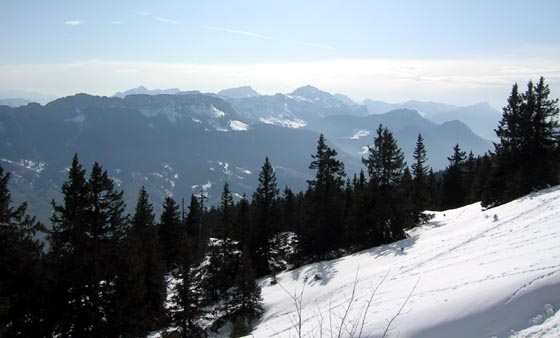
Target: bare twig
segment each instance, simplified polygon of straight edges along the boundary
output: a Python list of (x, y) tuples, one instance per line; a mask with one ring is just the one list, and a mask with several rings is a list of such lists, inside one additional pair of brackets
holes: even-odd
[(346, 308), (343, 316), (342, 316), (337, 337), (340, 338), (342, 337), (342, 331), (346, 324), (346, 319), (349, 312), (354, 301), (355, 293), (358, 280), (359, 268), (359, 266), (356, 271), (356, 274), (354, 282), (350, 299)]
[(293, 326), (295, 326), (298, 338), (302, 338), (302, 302), (305, 286), (305, 282), (298, 297), (297, 290), (295, 288), (293, 296), (281, 283), (277, 283), (288, 295), (293, 301), (296, 308), (296, 320), (295, 322), (290, 318)]
[(382, 285), (388, 276), (390, 272), (390, 268), (385, 275), (380, 281), (374, 289), (372, 286), (372, 292), (369, 299), (368, 299), (366, 308), (363, 317), (358, 338), (362, 337), (363, 330), (367, 316), (367, 314), (372, 302), (375, 295), (380, 286)]
[(419, 276), (409, 294), (405, 300), (396, 314), (389, 320), (384, 332), (381, 338), (385, 338), (389, 330), (391, 325), (396, 318), (400, 315), (403, 309), (406, 305), (410, 299), (416, 288), (420, 280)]

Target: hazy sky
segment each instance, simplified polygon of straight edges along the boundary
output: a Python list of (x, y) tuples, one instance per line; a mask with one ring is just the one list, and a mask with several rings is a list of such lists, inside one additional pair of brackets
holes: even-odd
[(412, 99), (429, 100), (460, 104), (488, 101), (496, 107), (502, 106), (514, 81), (524, 84), (530, 78), (546, 77), (556, 98), (560, 93), (560, 1), (509, 0), (499, 1), (374, 1), (330, 0), (266, 1), (206, 1), (170, 0), (152, 1), (0, 0), (0, 92), (10, 90), (30, 90), (61, 96), (80, 92), (107, 95), (141, 85), (151, 88), (178, 87), (185, 90), (217, 91), (227, 87), (250, 85), (262, 93), (288, 92), (299, 86), (311, 84), (327, 91), (344, 93), (357, 100), (368, 98), (397, 102)]

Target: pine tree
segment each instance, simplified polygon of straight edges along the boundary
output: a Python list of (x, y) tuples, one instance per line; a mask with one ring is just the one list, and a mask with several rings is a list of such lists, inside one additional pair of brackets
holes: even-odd
[(367, 159), (363, 159), (363, 163), (367, 166), (368, 172), (370, 176), (368, 196), (370, 228), (368, 232), (371, 245), (386, 243), (405, 238), (404, 228), (407, 227), (403, 211), (399, 202), (399, 196), (397, 188), (402, 178), (403, 171), (406, 166), (403, 154), (392, 134), (389, 130), (380, 125), (374, 139), (374, 145), (369, 147), (369, 154)]
[(191, 241), (184, 234), (178, 262), (178, 268), (173, 272), (177, 282), (174, 287), (174, 293), (172, 299), (171, 314), (172, 324), (177, 326), (181, 337), (186, 338), (198, 338), (207, 337), (201, 323), (201, 319), (205, 313), (203, 309), (203, 294), (197, 272), (194, 268), (194, 264)]
[(232, 311), (232, 318), (243, 318), (248, 324), (260, 317), (263, 311), (262, 304), (261, 290), (256, 282), (256, 278), (247, 250), (243, 250), (237, 274), (235, 278), (234, 291), (232, 296), (234, 305)]
[(201, 197), (200, 201), (195, 195), (191, 195), (191, 198), (189, 208), (189, 212), (186, 219), (185, 225), (187, 234), (191, 241), (192, 247), (193, 255), (196, 261), (202, 258), (203, 252), (206, 248), (204, 244), (205, 240), (203, 238), (203, 228), (202, 230), (203, 222), (203, 196), (201, 193)]
[(56, 275), (67, 277), (58, 280), (54, 293), (57, 300), (55, 307), (58, 319), (55, 325), (55, 333), (62, 336), (105, 337), (113, 333), (118, 305), (113, 296), (116, 294), (117, 276), (118, 249), (125, 233), (126, 219), (123, 215), (124, 205), (121, 192), (115, 192), (113, 183), (99, 164), (94, 163), (89, 180), (85, 180), (85, 174), (75, 154), (66, 182), (61, 186), (65, 201), (61, 206), (53, 202), (54, 211), (51, 220), (53, 227), (50, 235), (51, 255)]
[(448, 158), (449, 164), (446, 169), (443, 176), (443, 183), (442, 202), (441, 202), (443, 209), (449, 209), (458, 207), (464, 204), (466, 195), (464, 187), (464, 168), (466, 156), (465, 152), (461, 150), (458, 144), (456, 144), (453, 149), (453, 155)]
[(318, 141), (316, 154), (312, 155), (312, 161), (309, 166), (310, 170), (315, 170), (315, 180), (309, 180), (307, 212), (305, 219), (305, 230), (301, 235), (299, 240), (300, 246), (300, 253), (304, 256), (312, 257), (316, 254), (323, 256), (329, 252), (342, 246), (344, 237), (344, 196), (343, 192), (345, 175), (343, 163), (336, 159), (337, 152), (326, 145), (326, 141), (322, 133)]
[(430, 168), (428, 175), (427, 183), (428, 189), (428, 202), (427, 206), (429, 210), (440, 210), (440, 202), (441, 198), (439, 196), (440, 190), (440, 185), (432, 168)]
[(415, 162), (412, 164), (413, 184), (413, 194), (412, 199), (413, 207), (414, 223), (417, 224), (426, 220), (422, 213), (429, 206), (428, 185), (428, 166), (426, 165), (427, 159), (427, 153), (424, 144), (423, 137), (419, 133), (414, 151), (413, 156)]
[(225, 182), (221, 197), (221, 201), (216, 232), (216, 237), (210, 245), (210, 249), (208, 253), (208, 264), (206, 268), (205, 283), (205, 288), (209, 299), (215, 302), (221, 300), (225, 300), (223, 310), (227, 315), (229, 312), (229, 304), (226, 299), (226, 292), (232, 285), (237, 272), (238, 260), (238, 256), (236, 253), (236, 245), (231, 236), (233, 228), (234, 212), (233, 198), (227, 182)]
[(239, 242), (239, 247), (247, 247), (251, 239), (250, 214), (250, 205), (245, 193), (244, 192), (241, 199), (238, 204), (236, 213), (234, 231), (235, 237)]
[(495, 144), (494, 158), (494, 166), (484, 194), (483, 205), (492, 206), (507, 202), (515, 198), (525, 195), (533, 190), (560, 183), (560, 161), (558, 149), (559, 145), (558, 99), (549, 99), (550, 91), (549, 87), (541, 76), (539, 83), (535, 86), (532, 81), (528, 82), (526, 93), (519, 94), (518, 84), (514, 84), (507, 106), (503, 108), (503, 115), (496, 133), (499, 139), (499, 143)]
[(270, 243), (271, 238), (277, 229), (277, 223), (279, 214), (278, 209), (277, 202), (279, 191), (274, 170), (267, 156), (260, 172), (258, 180), (259, 184), (256, 191), (253, 195), (252, 214), (252, 225), (253, 239), (249, 246), (250, 256), (254, 258), (255, 271), (258, 276), (262, 276), (267, 274), (271, 271), (269, 263), (272, 258), (270, 254), (272, 250)]
[(160, 328), (165, 324), (166, 316), (164, 305), (166, 298), (165, 263), (161, 255), (158, 233), (152, 206), (149, 200), (148, 194), (144, 187), (141, 187), (134, 215), (132, 219), (132, 226), (127, 239), (128, 251), (126, 252), (127, 266), (122, 273), (124, 285), (121, 285), (121, 302), (123, 306), (122, 312), (126, 320), (125, 331), (128, 335), (139, 336), (145, 335), (149, 332)]
[(296, 197), (292, 190), (286, 186), (283, 192), (282, 204), (282, 224), (281, 231), (294, 231), (297, 222), (298, 216), (298, 207)]
[(17, 207), (12, 206), (11, 194), (8, 188), (9, 173), (4, 174), (3, 169), (0, 165), (0, 277), (0, 301), (3, 306), (0, 312), (0, 337), (41, 337), (49, 335), (48, 327), (44, 322), (46, 315), (43, 310), (47, 305), (49, 295), (45, 289), (43, 282), (45, 275), (43, 267), (44, 263), (41, 242), (35, 239), (36, 234), (43, 228), (35, 219), (27, 214), (27, 204), (25, 203)]
[(399, 187), (399, 196), (397, 200), (399, 204), (399, 208), (401, 211), (403, 226), (405, 228), (410, 228), (417, 224), (418, 216), (418, 210), (416, 209), (417, 205), (414, 200), (414, 182), (410, 171), (407, 166), (403, 173)]
[(165, 318), (165, 310), (164, 305), (167, 293), (165, 278), (165, 264), (161, 255), (159, 240), (153, 207), (149, 200), (148, 193), (144, 187), (141, 187), (139, 194), (135, 212), (132, 221), (132, 231), (138, 238), (142, 247), (142, 254), (141, 258), (142, 270), (142, 277), (144, 280), (145, 289), (142, 301), (146, 316), (139, 325), (147, 331), (158, 329), (164, 324)]
[(471, 150), (467, 156), (464, 163), (464, 168), (463, 189), (465, 193), (465, 198), (464, 203), (467, 204), (477, 201), (476, 196), (476, 188), (475, 183), (476, 185), (477, 167), (477, 160)]
[(182, 238), (185, 232), (181, 219), (181, 214), (179, 210), (179, 206), (176, 203), (173, 198), (168, 196), (164, 199), (163, 210), (158, 227), (158, 235), (160, 239), (160, 245), (162, 252), (162, 258), (165, 260), (168, 272), (172, 269), (177, 266), (177, 261), (180, 255), (181, 238)]
[(363, 162), (366, 166), (371, 179), (376, 184), (387, 187), (398, 183), (400, 179), (406, 164), (404, 160), (404, 155), (401, 150), (397, 145), (392, 133), (386, 127), (385, 129), (381, 124), (376, 131), (376, 136), (374, 140), (374, 145), (369, 147), (369, 154), (367, 159), (363, 159)]

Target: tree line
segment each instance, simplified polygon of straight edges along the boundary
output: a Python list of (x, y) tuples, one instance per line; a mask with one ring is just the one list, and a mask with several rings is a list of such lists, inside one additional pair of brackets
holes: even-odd
[[(209, 330), (216, 330), (228, 322), (233, 323), (232, 338), (248, 334), (251, 324), (262, 315), (262, 299), (257, 278), (275, 274), (286, 269), (406, 238), (406, 230), (429, 220), (430, 216), (425, 210), (443, 210), (481, 201), (484, 207), (493, 207), (542, 188), (560, 183), (560, 144), (558, 120), (558, 101), (549, 99), (550, 90), (542, 77), (536, 85), (530, 81), (524, 94), (514, 85), (496, 132), (499, 139), (493, 150), (482, 156), (467, 155), (457, 143), (450, 151), (449, 164), (444, 170), (435, 173), (427, 164), (427, 150), (419, 133), (410, 168), (404, 161), (404, 155), (391, 131), (380, 124), (363, 164), (365, 169), (349, 178), (336, 152), (321, 134), (309, 166), (313, 174), (305, 191), (295, 193), (287, 187), (280, 191), (271, 161), (267, 157), (259, 173), (257, 188), (250, 198), (245, 195), (236, 203), (226, 181), (218, 206), (207, 206), (205, 194), (191, 195), (188, 212), (184, 212), (172, 197), (165, 198), (162, 215), (157, 219), (145, 188), (140, 189), (134, 214), (126, 215), (122, 196), (100, 164), (94, 163), (88, 175), (75, 154), (62, 189), (63, 201), (52, 203), (51, 229), (47, 229), (26, 213), (26, 203), (14, 208), (8, 187), (9, 173), (0, 170), (0, 337), (144, 337), (150, 333), (170, 327), (176, 328), (172, 335), (184, 337), (205, 337)], [(46, 243), (36, 238), (38, 232), (46, 233)]]

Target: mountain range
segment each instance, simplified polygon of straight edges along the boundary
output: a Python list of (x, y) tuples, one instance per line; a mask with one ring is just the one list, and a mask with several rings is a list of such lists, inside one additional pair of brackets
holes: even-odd
[(141, 87), (108, 97), (79, 94), (58, 99), (44, 105), (32, 103), (19, 107), (0, 106), (0, 164), (12, 172), (12, 194), (16, 202), (29, 201), (31, 213), (37, 214), (42, 221), (48, 221), (51, 198), (60, 199), (60, 189), (73, 154), (77, 152), (86, 169), (95, 161), (101, 163), (120, 189), (124, 189), (127, 205), (134, 206), (139, 186), (146, 185), (157, 212), (165, 196), (172, 195), (179, 198), (204, 191), (212, 205), (218, 201), (224, 182), (228, 181), (238, 199), (244, 192), (249, 196), (256, 189), (259, 170), (267, 155), (275, 168), (281, 189), (288, 184), (294, 191), (303, 190), (312, 173), (307, 169), (321, 132), (325, 135), (331, 147), (335, 148), (346, 165), (346, 172), (351, 175), (360, 170), (365, 147), (373, 142), (374, 132), (380, 123), (389, 127), (394, 133), (409, 162), (418, 132), (424, 135), (430, 163), (436, 170), (443, 169), (454, 144), (459, 143), (464, 150), (482, 154), (491, 147), (491, 143), (472, 132), (466, 124), (455, 121), (440, 124), (429, 120), (418, 111), (399, 109), (381, 114), (369, 114), (367, 105), (361, 105), (340, 94), (334, 95), (306, 85), (288, 94), (264, 95), (244, 95), (252, 91), (248, 88), (206, 94), (195, 91), (185, 92), (171, 90), (175, 94), (164, 94)]
[(426, 102), (413, 100), (398, 104), (393, 104), (382, 101), (376, 101), (367, 99), (363, 102), (367, 107), (370, 114), (382, 114), (397, 109), (410, 109), (418, 111), (421, 115), (434, 122), (441, 123), (458, 120), (468, 125), (475, 133), (484, 138), (495, 141), (496, 137), (494, 130), (497, 126), (502, 114), (485, 102), (467, 106), (459, 106), (451, 105), (435, 102)]

